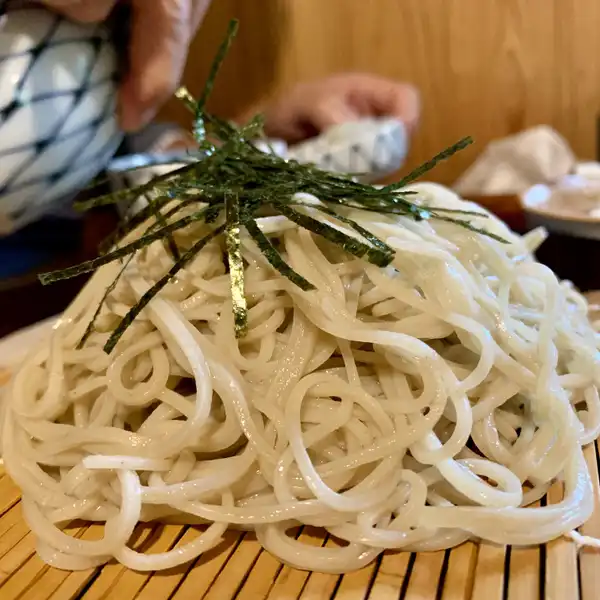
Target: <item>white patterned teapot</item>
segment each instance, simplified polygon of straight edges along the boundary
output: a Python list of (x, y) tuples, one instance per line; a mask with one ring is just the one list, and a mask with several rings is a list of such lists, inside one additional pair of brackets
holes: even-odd
[(76, 24), (43, 9), (22, 8), (9, 12), (0, 27), (0, 236), (13, 231), (45, 214), (58, 211), (106, 165), (114, 154), (122, 139), (116, 116), (118, 60), (108, 31), (104, 26)]

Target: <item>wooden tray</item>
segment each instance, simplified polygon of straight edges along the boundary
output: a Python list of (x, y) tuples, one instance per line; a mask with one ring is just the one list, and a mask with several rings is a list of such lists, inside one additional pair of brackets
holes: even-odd
[[(595, 600), (600, 594), (600, 550), (584, 549), (578, 553), (574, 544), (564, 538), (539, 547), (516, 548), (466, 543), (450, 551), (414, 554), (408, 553), (386, 553), (365, 569), (342, 576), (303, 572), (284, 566), (262, 549), (252, 535), (230, 531), (222, 544), (193, 564), (157, 574), (133, 572), (117, 564), (80, 572), (67, 572), (47, 567), (35, 554), (35, 539), (22, 519), (18, 489), (3, 472), (0, 481), (0, 600), (202, 600), (262, 600), (330, 600), (525, 600)], [(136, 546), (151, 552), (165, 551), (177, 543), (189, 541), (199, 534), (195, 528), (169, 525), (139, 528)], [(581, 530), (586, 535), (600, 537), (600, 487), (598, 466), (600, 459), (596, 445), (590, 445), (584, 451), (594, 482), (595, 514)], [(76, 523), (71, 526), (72, 534), (89, 539), (99, 538), (102, 527)], [(306, 528), (299, 533), (307, 542), (317, 545), (334, 543), (315, 531)], [(552, 503), (561, 499), (559, 487), (550, 491), (548, 501)]]

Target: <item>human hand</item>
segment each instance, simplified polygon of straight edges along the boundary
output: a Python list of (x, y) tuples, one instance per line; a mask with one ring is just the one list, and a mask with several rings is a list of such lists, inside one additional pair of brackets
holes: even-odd
[[(131, 0), (132, 20), (129, 44), (129, 69), (120, 91), (120, 118), (123, 129), (127, 131), (137, 130), (150, 121), (162, 103), (167, 100), (179, 84), (185, 64), (190, 43), (205, 15), (211, 0)], [(92, 23), (103, 21), (108, 17), (119, 0), (43, 0), (43, 4), (76, 21)]]
[(312, 82), (299, 84), (264, 108), (265, 124), (265, 133), (271, 137), (280, 138), (292, 143), (315, 136), (333, 125), (370, 117), (392, 117), (402, 121), (409, 131), (413, 131), (418, 124), (420, 113), (420, 102), (418, 90), (412, 85), (369, 74), (353, 73), (344, 73), (317, 80)]

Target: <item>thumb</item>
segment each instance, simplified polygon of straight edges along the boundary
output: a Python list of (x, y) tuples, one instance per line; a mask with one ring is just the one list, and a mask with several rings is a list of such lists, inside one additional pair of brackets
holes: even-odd
[(129, 71), (121, 91), (121, 119), (123, 128), (128, 131), (139, 129), (151, 119), (160, 105), (167, 100), (180, 81), (187, 56), (187, 51), (191, 36), (191, 23), (190, 4), (188, 0), (132, 0), (132, 26), (129, 57)]

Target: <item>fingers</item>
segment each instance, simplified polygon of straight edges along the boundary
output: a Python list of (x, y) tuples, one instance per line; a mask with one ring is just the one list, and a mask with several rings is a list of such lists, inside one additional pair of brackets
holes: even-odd
[(46, 0), (44, 4), (71, 19), (79, 22), (90, 23), (103, 21), (109, 16), (118, 0), (95, 0), (92, 2), (84, 0)]
[(130, 42), (129, 71), (121, 90), (121, 124), (126, 131), (137, 130), (153, 117), (157, 109), (170, 95), (180, 80), (186, 60), (188, 46), (191, 38), (191, 4), (185, 0), (132, 0), (133, 18)]
[(349, 103), (345, 95), (333, 96), (323, 99), (323, 101), (315, 105), (308, 115), (311, 120), (314, 127), (317, 131), (323, 131), (331, 127), (342, 123), (354, 121), (362, 116), (351, 103)]
[(192, 36), (196, 33), (202, 22), (211, 4), (211, 0), (196, 0), (193, 3), (191, 24)]
[[(418, 91), (414, 86), (369, 74), (347, 73), (333, 76), (307, 84), (298, 85), (288, 97), (279, 102), (278, 110), (273, 113), (282, 122), (285, 116), (289, 123), (293, 123), (299, 131), (294, 131), (294, 137), (309, 137), (309, 131), (313, 135), (317, 135), (333, 126), (372, 117), (383, 117), (394, 118), (402, 121), (409, 132), (413, 131), (418, 124), (420, 113), (420, 100)], [(280, 129), (284, 129), (281, 122)], [(293, 137), (288, 134), (287, 138)]]
[(404, 123), (409, 132), (415, 131), (419, 121), (421, 110), (420, 96), (416, 87), (406, 83), (400, 83), (386, 80), (381, 82), (377, 85), (370, 86), (371, 100), (373, 104), (373, 108), (378, 116), (383, 116), (396, 118)]
[[(418, 126), (421, 108), (419, 91), (413, 85), (369, 74), (346, 74), (331, 78), (329, 93), (330, 99), (325, 99), (324, 104), (327, 111), (323, 116), (327, 125), (368, 117), (383, 117), (394, 118), (402, 121), (410, 133)], [(332, 101), (333, 97), (337, 98), (338, 106), (334, 106)], [(331, 113), (335, 108), (336, 114)]]
[(160, 105), (169, 98), (179, 83), (185, 66), (189, 45), (210, 4), (210, 0), (198, 0), (194, 2), (186, 0), (132, 0), (133, 19), (130, 43), (130, 70), (121, 90), (121, 124), (126, 131), (135, 131), (152, 119)]
[[(264, 131), (267, 136), (271, 138), (284, 140), (288, 143), (296, 143), (318, 135), (319, 131), (315, 129), (310, 119), (299, 119), (292, 115), (272, 118), (274, 117), (267, 115)], [(248, 121), (249, 116), (241, 120), (244, 122)]]
[[(131, 0), (132, 14), (129, 55), (129, 70), (120, 92), (121, 125), (127, 131), (137, 130), (151, 119), (160, 105), (170, 96), (179, 83), (186, 61), (188, 48), (192, 38), (207, 12), (211, 0)], [(71, 19), (81, 22), (97, 22), (106, 20), (119, 0), (41, 0), (44, 4)]]
[(42, 0), (42, 3), (53, 8), (62, 8), (71, 6), (81, 4), (81, 0)]

